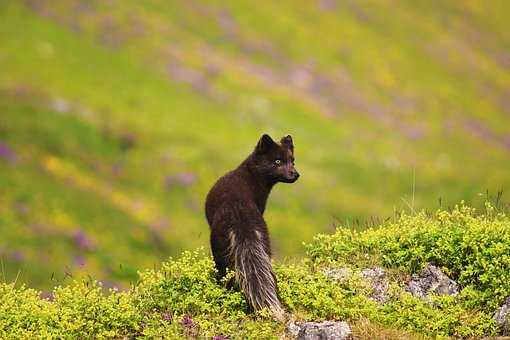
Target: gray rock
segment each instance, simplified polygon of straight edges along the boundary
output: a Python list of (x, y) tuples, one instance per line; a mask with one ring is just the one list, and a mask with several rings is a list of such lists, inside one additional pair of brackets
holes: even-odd
[(418, 273), (413, 274), (411, 280), (408, 284), (405, 290), (415, 296), (425, 299), (432, 293), (440, 295), (449, 295), (454, 296), (458, 295), (459, 290), (458, 288), (458, 284), (447, 276), (438, 268), (430, 264), (429, 264)]
[(362, 270), (361, 275), (370, 285), (372, 288), (372, 293), (368, 296), (372, 299), (381, 304), (386, 302), (388, 298), (389, 281), (383, 268), (377, 267), (373, 268), (367, 268)]
[(339, 282), (342, 282), (348, 278), (352, 275), (352, 272), (350, 268), (346, 267), (342, 267), (340, 268), (325, 268), (322, 272), (327, 276)]
[(295, 338), (298, 336), (301, 329), (298, 323), (291, 321), (286, 326), (286, 332)]
[(510, 295), (506, 300), (504, 304), (499, 308), (497, 310), (494, 315), (494, 319), (501, 330), (501, 333), (506, 336), (510, 336)]
[(287, 332), (295, 337), (299, 340), (342, 340), (353, 339), (350, 326), (345, 321), (325, 321), (320, 323), (316, 322), (306, 322), (300, 323), (294, 322), (287, 324)]

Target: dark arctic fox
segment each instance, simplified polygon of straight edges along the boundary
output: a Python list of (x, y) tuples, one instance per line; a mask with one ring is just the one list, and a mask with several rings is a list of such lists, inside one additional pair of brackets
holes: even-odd
[(225, 277), (227, 268), (235, 272), (235, 279), (244, 293), (249, 303), (255, 311), (267, 307), (272, 310), (276, 318), (283, 318), (284, 313), (278, 298), (276, 282), (271, 265), (271, 250), (268, 230), (263, 217), (267, 199), (272, 188), (277, 182), (293, 183), (300, 177), (294, 166), (294, 148), (291, 136), (283, 137), (279, 143), (274, 142), (269, 135), (264, 134), (260, 139), (254, 151), (234, 170), (221, 177), (208, 193), (206, 201), (206, 215), (211, 231), (210, 242), (215, 263), (220, 275)]

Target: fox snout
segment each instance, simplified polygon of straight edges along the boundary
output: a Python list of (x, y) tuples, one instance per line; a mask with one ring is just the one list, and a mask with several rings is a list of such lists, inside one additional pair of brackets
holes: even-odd
[(295, 169), (292, 173), (292, 175), (294, 179), (294, 181), (298, 179), (300, 176), (300, 175)]
[(291, 169), (287, 174), (285, 177), (285, 178), (284, 182), (289, 183), (294, 183), (300, 176), (300, 175), (296, 169)]

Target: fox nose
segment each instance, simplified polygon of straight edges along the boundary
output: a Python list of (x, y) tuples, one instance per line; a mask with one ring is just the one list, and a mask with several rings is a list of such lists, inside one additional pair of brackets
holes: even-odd
[(297, 171), (293, 171), (292, 174), (293, 178), (295, 178), (297, 180), (300, 176), (300, 175)]

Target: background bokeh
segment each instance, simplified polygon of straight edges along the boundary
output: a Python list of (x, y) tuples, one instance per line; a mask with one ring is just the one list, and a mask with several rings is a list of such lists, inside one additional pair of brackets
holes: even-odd
[(474, 205), (510, 186), (510, 1), (323, 0), (239, 1), (95, 0), (9, 0), (0, 2), (0, 280), (24, 282), (42, 290), (74, 277), (89, 275), (111, 285), (125, 286), (136, 279), (136, 270), (157, 266), (161, 259), (201, 246), (208, 247), (208, 229), (203, 212), (204, 197), (215, 179), (241, 162), (253, 148), (261, 134), (268, 132), (275, 138), (291, 133), (296, 144), (296, 165), (303, 177), (293, 185), (279, 184), (273, 191), (266, 214), (277, 259), (300, 257), (305, 243), (316, 233), (332, 231), (336, 223), (361, 228), (392, 216), (395, 211), (446, 207), (463, 200)]

